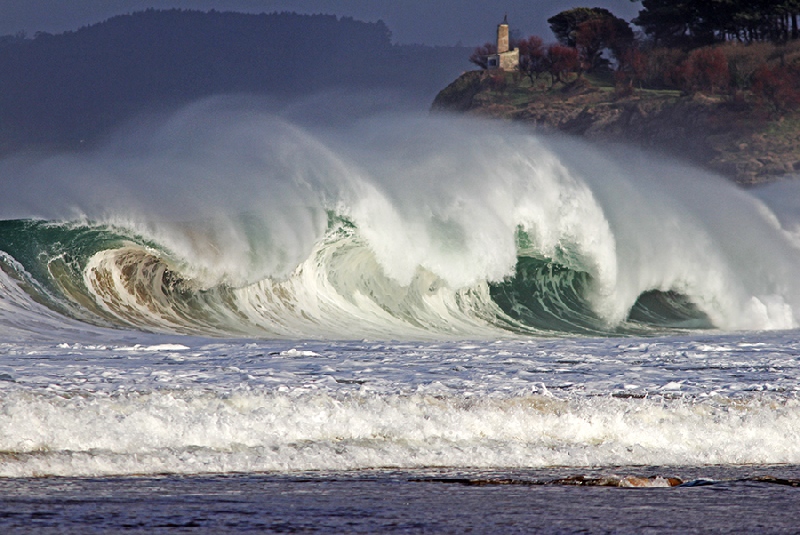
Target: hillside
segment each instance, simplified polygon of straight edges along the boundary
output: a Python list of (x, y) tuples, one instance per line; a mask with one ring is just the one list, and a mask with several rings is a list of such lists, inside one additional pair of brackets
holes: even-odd
[(576, 135), (598, 143), (629, 143), (687, 160), (724, 175), (742, 185), (754, 185), (774, 180), (800, 171), (800, 115), (796, 112), (778, 114), (745, 99), (736, 102), (727, 97), (700, 94), (686, 95), (679, 91), (657, 90), (637, 90), (621, 95), (611, 85), (598, 79), (580, 78), (569, 84), (550, 88), (548, 84), (532, 86), (530, 82), (508, 73), (502, 79), (485, 71), (471, 71), (465, 73), (438, 94), (433, 105), (433, 110), (461, 112), (482, 116), (523, 122), (542, 129)]
[(365, 22), (328, 15), (301, 15), (293, 13), (247, 14), (230, 12), (150, 9), (59, 34), (38, 33), (33, 39), (23, 35), (0, 37), (0, 154), (29, 147), (77, 148), (100, 138), (116, 125), (140, 113), (173, 108), (207, 96), (232, 93), (266, 95), (283, 101), (333, 90), (388, 90), (402, 92), (421, 102), (428, 102), (442, 86), (467, 67), (466, 48), (393, 45), (389, 28), (382, 22)]

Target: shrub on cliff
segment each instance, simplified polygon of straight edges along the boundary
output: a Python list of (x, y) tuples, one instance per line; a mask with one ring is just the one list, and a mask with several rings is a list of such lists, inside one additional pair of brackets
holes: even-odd
[(679, 68), (680, 88), (686, 92), (707, 92), (713, 94), (727, 91), (730, 85), (730, 76), (727, 58), (719, 49), (711, 47), (703, 47), (692, 51)]
[(657, 47), (644, 52), (645, 62), (642, 85), (645, 87), (659, 89), (674, 88), (678, 87), (677, 75), (678, 67), (686, 58), (686, 54), (678, 49), (662, 47)]
[(506, 76), (506, 72), (498, 69), (491, 72), (488, 79), (489, 86), (491, 90), (503, 94), (506, 90), (508, 86), (508, 81)]
[(800, 104), (800, 67), (795, 65), (789, 66), (771, 66), (763, 65), (754, 73), (752, 89), (753, 94), (761, 104), (769, 107), (776, 111), (781, 112), (796, 109)]
[(755, 72), (762, 66), (766, 65), (775, 50), (775, 46), (767, 43), (755, 43), (748, 45), (734, 42), (723, 45), (717, 48), (727, 58), (731, 89), (735, 91), (742, 91), (750, 89)]

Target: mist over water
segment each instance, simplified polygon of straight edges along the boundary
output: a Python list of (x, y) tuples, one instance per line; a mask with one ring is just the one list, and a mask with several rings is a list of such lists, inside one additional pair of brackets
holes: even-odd
[[(318, 98), (277, 111), (273, 103), (239, 97), (203, 100), (170, 116), (143, 120), (118, 133), (103, 146), (84, 153), (14, 157), (0, 163), (0, 218), (5, 219), (0, 248), (11, 258), (5, 270), (41, 283), (45, 302), (65, 302), (69, 314), (101, 323), (146, 330), (290, 337), (485, 337), (538, 332), (639, 332), (643, 329), (714, 327), (727, 330), (794, 328), (800, 313), (800, 292), (795, 275), (800, 259), (797, 236), (799, 204), (786, 195), (743, 191), (716, 176), (625, 147), (591, 148), (575, 140), (541, 135), (512, 125), (449, 116), (390, 112), (380, 100), (365, 100), (368, 113), (348, 115), (358, 99), (339, 96), (335, 99)], [(37, 239), (20, 240), (22, 232)]]

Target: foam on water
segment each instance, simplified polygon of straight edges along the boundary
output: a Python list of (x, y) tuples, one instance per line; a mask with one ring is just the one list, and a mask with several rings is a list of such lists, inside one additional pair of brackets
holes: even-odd
[(680, 465), (768, 463), (800, 463), (800, 403), (797, 399), (800, 365), (790, 338), (765, 337), (759, 345), (729, 337), (702, 343), (677, 339), (622, 342), (610, 340), (468, 343), (431, 344), (309, 343), (295, 345), (150, 338), (137, 344), (3, 344), (0, 380), (0, 476), (188, 473), (445, 467), (464, 468), (532, 468), (553, 466)]
[(3, 402), (1, 476), (84, 475), (368, 469), (372, 468), (479, 467), (535, 468), (552, 466), (679, 465), (769, 463), (799, 463), (800, 453), (797, 449), (800, 408), (796, 402), (753, 401), (732, 406), (651, 400), (621, 400), (615, 399), (563, 401), (542, 397), (479, 400), (420, 395), (406, 397), (356, 396), (341, 398), (324, 394), (293, 393), (266, 395), (236, 394), (220, 398), (198, 392), (117, 395), (110, 398), (6, 397)]

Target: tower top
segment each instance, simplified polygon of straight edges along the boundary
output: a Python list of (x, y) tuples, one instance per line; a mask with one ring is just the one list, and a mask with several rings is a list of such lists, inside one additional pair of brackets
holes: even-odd
[(509, 29), (507, 21), (507, 14), (504, 19), (503, 23), (499, 24), (497, 28), (497, 54), (502, 54), (507, 52), (510, 50)]

